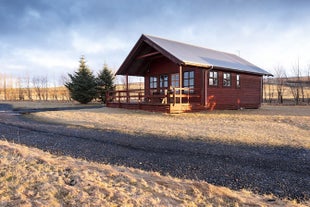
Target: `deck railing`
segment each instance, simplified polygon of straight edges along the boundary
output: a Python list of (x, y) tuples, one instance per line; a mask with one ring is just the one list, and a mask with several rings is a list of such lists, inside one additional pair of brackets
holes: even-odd
[(190, 103), (193, 98), (199, 98), (200, 96), (197, 89), (184, 87), (182, 88), (172, 87), (169, 89), (164, 89), (163, 91), (159, 92), (152, 92), (151, 90), (146, 93), (144, 89), (121, 90), (109, 91), (106, 96), (108, 102), (119, 103), (150, 103), (173, 104), (173, 105), (181, 103)]

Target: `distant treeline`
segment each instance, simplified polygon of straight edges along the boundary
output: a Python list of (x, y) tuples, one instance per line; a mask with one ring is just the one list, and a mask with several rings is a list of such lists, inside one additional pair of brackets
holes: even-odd
[[(66, 80), (65, 77), (61, 77), (57, 84), (53, 81), (49, 81), (47, 77), (32, 77), (16, 78), (12, 76), (8, 76), (0, 73), (0, 100), (13, 101), (42, 100), (65, 101), (71, 101), (69, 92), (65, 86), (63, 86)], [(296, 77), (274, 77), (265, 78), (263, 82), (263, 101), (267, 103), (290, 104), (310, 104), (310, 76)], [(138, 83), (129, 83), (129, 89), (143, 89), (144, 85), (143, 81)], [(121, 84), (116, 84), (116, 90), (125, 90), (126, 88), (125, 82)]]
[(41, 76), (31, 77), (27, 76), (23, 77), (15, 77), (0, 73), (0, 100), (59, 100), (70, 100), (69, 94), (67, 90), (63, 85), (64, 79), (57, 82), (53, 81), (52, 82), (45, 76)]
[[(31, 101), (42, 100), (65, 101), (71, 101), (70, 95), (68, 89), (63, 85), (66, 81), (66, 77), (60, 77), (58, 81), (50, 80), (45, 76), (41, 76), (31, 77), (27, 76), (21, 77), (16, 78), (16, 77), (0, 73), (0, 100), (11, 101)], [(130, 89), (135, 89), (139, 88), (140, 89), (144, 87), (144, 83), (129, 83)], [(124, 90), (126, 87), (124, 83), (120, 84), (116, 84), (116, 90)]]
[(305, 76), (303, 77), (289, 77), (291, 78), (283, 77), (273, 77), (264, 79), (263, 86), (264, 84), (263, 91), (263, 98), (264, 102), (268, 103), (289, 104), (310, 104), (310, 76)]

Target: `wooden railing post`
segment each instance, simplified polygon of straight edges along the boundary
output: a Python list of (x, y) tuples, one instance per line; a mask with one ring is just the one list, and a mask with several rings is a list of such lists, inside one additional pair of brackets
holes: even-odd
[(173, 88), (173, 107), (176, 103), (176, 88)]
[(130, 99), (129, 96), (129, 81), (128, 74), (126, 74), (126, 102), (128, 103)]
[(179, 67), (179, 81), (180, 93), (179, 91), (180, 97), (180, 104), (182, 104), (182, 90), (181, 90), (183, 83), (183, 69), (181, 64)]
[(120, 105), (121, 100), (120, 93), (120, 91), (116, 92), (118, 93), (118, 102)]

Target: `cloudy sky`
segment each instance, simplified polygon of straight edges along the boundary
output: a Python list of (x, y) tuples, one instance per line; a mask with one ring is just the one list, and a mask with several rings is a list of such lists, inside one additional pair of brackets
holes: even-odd
[(282, 65), (288, 72), (299, 60), (301, 68), (307, 68), (310, 63), (310, 1), (302, 0), (145, 0), (0, 0), (0, 74), (25, 75), (46, 75), (53, 77), (71, 73), (78, 68), (80, 55), (85, 55), (89, 67), (95, 72), (101, 69), (104, 63), (116, 71), (141, 35), (143, 33), (232, 53), (237, 54), (258, 66), (272, 73), (275, 66)]

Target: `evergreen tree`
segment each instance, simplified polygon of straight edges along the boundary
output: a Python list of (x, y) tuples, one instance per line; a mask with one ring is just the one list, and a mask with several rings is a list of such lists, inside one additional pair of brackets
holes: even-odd
[(70, 93), (71, 98), (83, 104), (86, 104), (91, 101), (96, 97), (97, 92), (96, 88), (97, 84), (96, 83), (96, 79), (93, 74), (91, 70), (87, 67), (84, 56), (83, 55), (80, 59), (80, 65), (78, 70), (72, 74), (68, 74), (70, 81), (66, 82), (65, 85), (68, 89)]
[(97, 81), (97, 85), (98, 95), (99, 99), (104, 103), (106, 103), (106, 93), (109, 91), (114, 90), (115, 87), (114, 82), (114, 78), (115, 78), (112, 71), (108, 68), (107, 64), (104, 64), (104, 66), (102, 70), (98, 73)]

